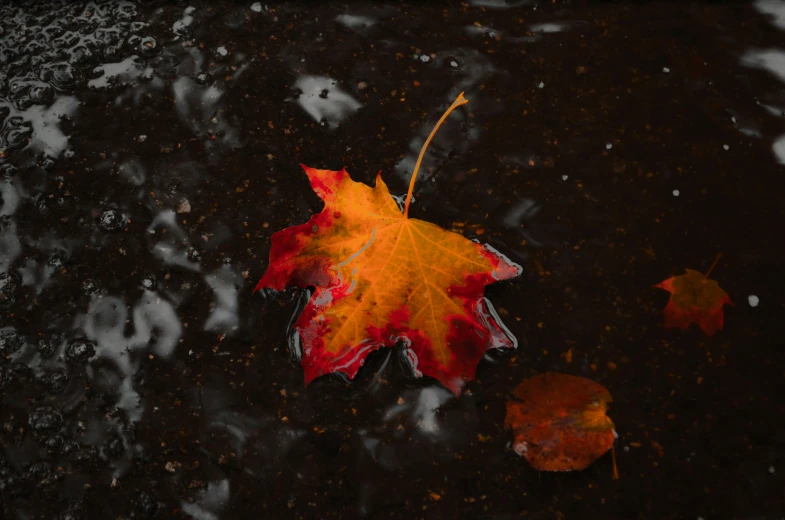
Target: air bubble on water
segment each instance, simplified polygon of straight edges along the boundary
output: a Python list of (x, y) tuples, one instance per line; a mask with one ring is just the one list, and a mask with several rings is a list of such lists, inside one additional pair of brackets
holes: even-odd
[(251, 11), (258, 13), (262, 11), (262, 4), (259, 2), (254, 2), (250, 7)]
[(540, 82), (538, 85), (538, 88), (543, 89), (545, 85), (544, 82)]
[(69, 362), (76, 363), (81, 363), (85, 362), (95, 354), (95, 344), (89, 340), (83, 339), (76, 339), (69, 344), (66, 350), (66, 358)]
[(28, 423), (31, 428), (36, 432), (41, 433), (52, 433), (57, 431), (62, 427), (63, 419), (61, 415), (50, 407), (41, 407), (36, 409), (29, 414)]
[(680, 191), (678, 189), (674, 189), (672, 192), (673, 196), (678, 197), (680, 195)]
[(24, 337), (18, 333), (16, 329), (12, 327), (6, 327), (0, 330), (0, 355), (7, 355), (15, 353), (25, 345), (26, 341)]
[(99, 289), (98, 284), (92, 280), (88, 278), (83, 281), (82, 284), (83, 291), (88, 295), (92, 295), (97, 293)]
[(114, 209), (109, 209), (102, 212), (102, 213), (99, 219), (100, 227), (107, 231), (115, 231), (123, 227), (123, 218), (122, 214), (118, 211)]
[(754, 295), (749, 295), (748, 297), (748, 301), (749, 305), (754, 308), (758, 306), (760, 301), (758, 296)]

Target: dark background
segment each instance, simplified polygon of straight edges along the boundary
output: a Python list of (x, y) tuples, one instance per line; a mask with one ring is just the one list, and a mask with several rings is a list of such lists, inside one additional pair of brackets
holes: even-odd
[[(785, 511), (785, 356), (784, 309), (785, 9), (774, 4), (475, 1), (417, 3), (13, 2), (0, 8), (0, 329), (0, 518), (658, 518), (781, 518)], [(522, 277), (487, 288), (486, 294), (520, 344), (516, 352), (489, 353), (459, 400), (431, 379), (412, 379), (394, 350), (374, 353), (353, 383), (331, 375), (303, 388), (301, 369), (287, 347), (287, 325), (302, 303), (302, 293), (251, 294), (266, 267), (271, 235), (322, 209), (298, 164), (348, 170), (354, 179), (370, 183), (380, 169), (394, 196), (405, 194), (413, 161), (436, 120), (461, 90), (471, 102), (451, 115), (429, 149), (410, 214), (489, 243), (525, 268)], [(549, 370), (584, 376), (610, 389), (620, 480), (613, 481), (609, 454), (581, 473), (538, 473), (512, 451), (503, 424), (508, 393), (523, 379)], [(651, 286), (687, 268), (706, 271), (718, 253), (723, 255), (711, 275), (732, 296), (724, 330), (709, 339), (697, 328), (664, 330), (662, 312), (669, 294)]]

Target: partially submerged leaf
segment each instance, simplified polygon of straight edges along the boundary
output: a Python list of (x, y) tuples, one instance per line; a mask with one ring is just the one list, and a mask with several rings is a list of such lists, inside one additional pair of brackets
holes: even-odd
[[(404, 214), (398, 207), (379, 174), (374, 187), (353, 181), (345, 170), (336, 171), (315, 169), (303, 166), (313, 189), (324, 202), (324, 209), (304, 224), (279, 231), (273, 235), (268, 270), (255, 288), (315, 287), (315, 292), (294, 325), (301, 337), (306, 385), (317, 376), (339, 371), (353, 378), (370, 352), (402, 342), (407, 346), (407, 354), (416, 374), (434, 377), (456, 394), (474, 377), (477, 364), (488, 348), (516, 346), (489, 311), (484, 295), (485, 285), (517, 276), (521, 268), (496, 251), (428, 222), (407, 217), (416, 171), (415, 167)], [(449, 110), (466, 102), (462, 94)]]
[(374, 189), (351, 180), (345, 170), (335, 171), (313, 169), (303, 166), (314, 190), (325, 202), (325, 208), (304, 224), (274, 233), (269, 268), (256, 288), (316, 287), (314, 294), (294, 325), (301, 336), (306, 384), (319, 376), (340, 370), (353, 378), (369, 353), (383, 346), (392, 347), (400, 340), (407, 342), (409, 358), (417, 373), (434, 377), (457, 395), (465, 382), (474, 378), (476, 365), (489, 347), (512, 347), (513, 343), (490, 316), (483, 296), (485, 284), (518, 276), (519, 267), (491, 249), (425, 221), (404, 218), (379, 175)]
[(505, 427), (514, 432), (514, 449), (536, 469), (544, 471), (564, 471), (584, 469), (612, 448), (616, 436), (613, 422), (606, 415), (607, 405), (612, 399), (610, 393), (602, 386), (585, 378), (557, 373), (545, 373), (523, 381), (513, 392), (513, 398), (508, 402)]
[(677, 327), (685, 330), (690, 324), (695, 323), (710, 337), (724, 326), (724, 316), (723, 305), (732, 303), (728, 295), (715, 280), (708, 279), (704, 274), (694, 270), (686, 269), (686, 274), (669, 278), (654, 286), (671, 292), (670, 300), (664, 310), (666, 328)]

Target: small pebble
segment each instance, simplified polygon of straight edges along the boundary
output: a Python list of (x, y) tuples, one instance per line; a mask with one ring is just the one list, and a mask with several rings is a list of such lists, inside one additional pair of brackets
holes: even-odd
[(728, 149), (729, 151), (729, 145), (725, 144), (724, 146), (723, 144), (723, 149), (727, 151)]
[(144, 135), (138, 135), (137, 140), (139, 142), (143, 142), (147, 139), (147, 135), (142, 134)]
[(568, 175), (562, 175), (562, 180), (565, 181), (568, 179)]
[(612, 145), (611, 143), (607, 143), (605, 146), (607, 150), (608, 150), (612, 149)]
[(538, 86), (538, 88), (543, 89), (545, 85), (544, 82), (540, 82)]
[(425, 63), (429, 62), (431, 58), (428, 55), (424, 54), (419, 57), (420, 61), (421, 61)]
[(759, 303), (759, 297), (755, 295), (752, 295), (748, 296), (748, 302), (751, 307), (757, 307)]
[(221, 56), (226, 56), (228, 53), (227, 49), (223, 46), (221, 46), (217, 48), (217, 53)]
[(770, 466), (768, 469), (768, 470), (770, 474), (774, 474), (775, 473), (775, 469), (774, 466)]
[(672, 192), (673, 196), (678, 197), (680, 195), (680, 191), (678, 190), (673, 190)]
[(664, 73), (669, 73), (670, 71), (671, 70), (667, 67), (663, 67), (663, 69), (662, 69)]
[(453, 60), (449, 62), (450, 66), (454, 68), (458, 68), (459, 64), (455, 61)]
[(262, 11), (262, 6), (260, 2), (256, 2), (252, 4), (250, 8), (253, 12), (257, 12), (257, 13)]

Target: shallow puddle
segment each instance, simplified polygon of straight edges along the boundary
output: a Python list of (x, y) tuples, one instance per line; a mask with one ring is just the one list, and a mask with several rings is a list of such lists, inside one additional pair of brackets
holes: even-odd
[[(775, 2), (712, 5), (576, 3), (488, 0), (443, 4), (134, 2), (10, 2), (0, 11), (0, 518), (520, 518), (779, 518), (785, 515), (785, 385), (785, 269), (785, 7)], [(441, 127), (423, 162), (410, 214), (486, 243), (523, 267), (523, 276), (487, 287), (491, 311), (517, 341), (517, 349), (489, 351), (459, 399), (431, 378), (413, 378), (406, 353), (394, 348), (373, 352), (353, 382), (333, 374), (304, 387), (300, 345), (289, 331), (309, 292), (251, 292), (267, 266), (272, 234), (322, 209), (298, 163), (337, 170), (344, 165), (354, 179), (371, 184), (380, 170), (394, 197), (402, 202), (417, 155), (438, 118), (461, 91), (470, 100)], [(515, 452), (504, 426), (505, 402), (522, 379), (550, 371), (580, 375), (604, 385), (611, 392), (619, 479), (614, 481), (610, 453), (581, 473), (539, 473)], [(651, 286), (688, 268), (705, 272), (719, 252), (723, 256), (711, 274), (731, 296), (724, 330), (708, 338), (699, 328), (664, 329), (662, 311), (669, 295)]]

